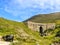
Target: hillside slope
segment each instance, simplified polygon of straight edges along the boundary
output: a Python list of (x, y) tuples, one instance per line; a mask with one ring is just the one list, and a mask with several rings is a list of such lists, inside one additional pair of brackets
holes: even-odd
[(27, 21), (31, 21), (40, 23), (44, 23), (55, 22), (55, 20), (60, 20), (60, 12), (57, 12), (57, 13), (45, 14), (39, 14), (32, 17), (26, 20), (25, 23)]
[[(22, 22), (18, 22), (9, 20), (2, 18), (0, 18), (0, 36), (6, 35), (9, 34), (13, 34), (14, 36), (14, 41), (18, 41), (14, 43), (15, 42), (11, 42), (11, 45), (50, 45), (50, 44), (54, 42), (52, 41), (59, 41), (60, 39), (60, 38), (55, 37), (55, 36), (57, 33), (58, 31), (59, 33), (58, 34), (60, 35), (60, 28), (59, 27), (50, 32), (49, 30), (48, 33), (49, 34), (51, 35), (45, 37), (41, 37), (39, 32), (36, 32), (31, 30)], [(59, 20), (58, 22), (60, 23)]]
[(9, 34), (13, 34), (15, 38), (13, 39), (18, 41), (19, 42), (13, 44), (16, 45), (20, 45), (18, 44), (24, 45), (28, 45), (30, 42), (31, 44), (30, 45), (34, 45), (37, 39), (38, 41), (40, 37), (38, 32), (31, 31), (23, 22), (18, 22), (9, 20), (2, 18), (0, 18), (0, 36), (3, 36)]

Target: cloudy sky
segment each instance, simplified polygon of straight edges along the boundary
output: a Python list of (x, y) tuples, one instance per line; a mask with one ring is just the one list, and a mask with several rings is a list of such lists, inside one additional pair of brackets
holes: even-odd
[(60, 0), (0, 0), (0, 17), (2, 17), (12, 20), (19, 21), (23, 21), (37, 14), (43, 14), (55, 12), (60, 12)]

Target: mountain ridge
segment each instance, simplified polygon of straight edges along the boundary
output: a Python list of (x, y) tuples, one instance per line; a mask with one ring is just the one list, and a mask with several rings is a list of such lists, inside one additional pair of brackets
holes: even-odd
[(39, 14), (32, 17), (24, 21), (24, 22), (31, 21), (40, 23), (44, 23), (55, 22), (55, 20), (60, 20), (60, 12), (58, 12), (56, 13), (45, 14)]

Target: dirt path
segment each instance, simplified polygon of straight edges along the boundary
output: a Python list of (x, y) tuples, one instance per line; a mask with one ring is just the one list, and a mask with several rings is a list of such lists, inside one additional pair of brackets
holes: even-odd
[(0, 45), (10, 45), (10, 42), (0, 41)]

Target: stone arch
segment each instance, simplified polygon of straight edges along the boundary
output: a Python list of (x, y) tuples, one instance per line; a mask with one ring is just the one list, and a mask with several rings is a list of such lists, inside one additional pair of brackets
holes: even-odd
[(39, 31), (41, 35), (42, 37), (43, 35), (43, 27), (41, 26), (39, 27)]

